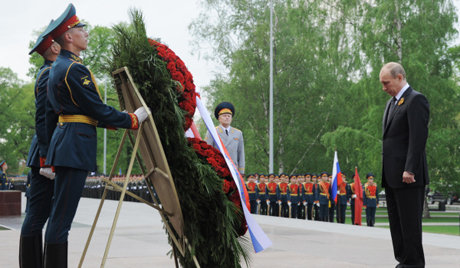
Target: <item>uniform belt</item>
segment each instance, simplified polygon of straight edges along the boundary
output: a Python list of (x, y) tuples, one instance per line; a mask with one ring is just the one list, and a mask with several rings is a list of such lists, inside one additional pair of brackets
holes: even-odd
[(307, 195), (312, 195), (314, 193), (307, 192), (309, 193), (304, 193)]
[(248, 193), (255, 193), (255, 191), (248, 191)]
[(281, 195), (287, 195), (287, 193), (281, 193)]
[(98, 121), (92, 118), (85, 115), (59, 115), (59, 123), (83, 123), (95, 126), (97, 126), (98, 122)]
[(338, 194), (342, 196), (347, 195), (345, 193), (341, 194), (343, 193)]
[(269, 195), (276, 195), (276, 193), (269, 193)]
[(322, 193), (319, 194), (322, 195), (326, 196), (328, 194)]
[(367, 198), (375, 199), (377, 197), (375, 196), (370, 196)]
[(291, 194), (291, 196), (297, 196), (299, 194)]

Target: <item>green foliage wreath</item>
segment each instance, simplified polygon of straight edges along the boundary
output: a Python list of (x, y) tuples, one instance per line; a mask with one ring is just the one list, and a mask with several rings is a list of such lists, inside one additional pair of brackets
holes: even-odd
[(180, 102), (184, 100), (183, 92), (191, 92), (191, 86), (186, 84), (194, 81), (192, 77), (183, 77), (184, 81), (178, 81), (178, 74), (173, 78), (167, 61), (159, 55), (155, 45), (160, 42), (153, 42), (147, 38), (143, 17), (139, 11), (133, 10), (131, 14), (131, 24), (121, 24), (114, 27), (116, 34), (113, 50), (113, 58), (109, 64), (112, 70), (127, 66), (141, 94), (152, 112), (174, 180), (182, 209), (184, 220), (184, 232), (191, 247), (186, 253), (185, 257), (178, 255), (182, 267), (194, 267), (191, 252), (196, 256), (201, 267), (241, 267), (240, 260), (244, 259), (247, 264), (249, 260), (248, 251), (250, 245), (247, 239), (239, 236), (240, 229), (243, 217), (241, 211), (226, 195), (223, 190), (223, 180), (205, 158), (198, 156), (185, 137), (183, 127), (189, 125), (190, 109), (183, 109), (185, 105), (180, 106)]

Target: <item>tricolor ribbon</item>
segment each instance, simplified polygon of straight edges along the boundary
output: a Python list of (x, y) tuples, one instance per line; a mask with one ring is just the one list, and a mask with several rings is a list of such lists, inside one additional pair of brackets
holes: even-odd
[(196, 95), (196, 101), (197, 107), (200, 113), (211, 136), (218, 147), (218, 149), (222, 154), (228, 166), (234, 181), (237, 186), (242, 204), (247, 204), (242, 206), (244, 214), (248, 227), (253, 246), (256, 253), (264, 250), (273, 244), (262, 229), (257, 223), (248, 209), (249, 201), (247, 190), (242, 177), (238, 170), (238, 169), (231, 159), (227, 150), (223, 144), (217, 132), (210, 116), (202, 103), (200, 98)]

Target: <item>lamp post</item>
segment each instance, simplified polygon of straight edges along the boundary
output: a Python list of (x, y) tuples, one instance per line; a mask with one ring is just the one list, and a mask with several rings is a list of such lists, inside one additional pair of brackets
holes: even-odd
[(273, 156), (274, 152), (273, 145), (273, 5), (272, 0), (270, 0), (270, 73), (269, 106), (269, 173), (273, 173), (273, 168), (274, 170), (273, 163), (274, 158)]

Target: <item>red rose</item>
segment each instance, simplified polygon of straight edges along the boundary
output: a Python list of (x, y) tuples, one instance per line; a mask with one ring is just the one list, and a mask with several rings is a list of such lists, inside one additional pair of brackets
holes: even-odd
[(171, 73), (175, 72), (176, 70), (176, 64), (175, 66), (174, 62), (170, 62), (167, 64), (167, 68), (170, 72)]
[(214, 168), (217, 167), (218, 167), (218, 165), (216, 161), (212, 158), (208, 157), (207, 159), (208, 163), (210, 163)]
[(177, 81), (181, 82), (182, 85), (184, 82), (184, 78), (182, 74), (182, 73), (175, 71), (177, 72), (172, 72), (172, 79), (176, 80)]
[(223, 191), (226, 195), (229, 191), (230, 189), (230, 184), (227, 180), (223, 180)]

